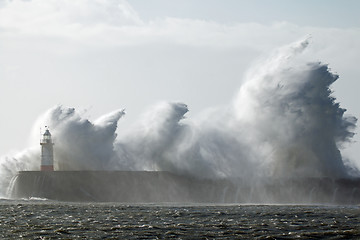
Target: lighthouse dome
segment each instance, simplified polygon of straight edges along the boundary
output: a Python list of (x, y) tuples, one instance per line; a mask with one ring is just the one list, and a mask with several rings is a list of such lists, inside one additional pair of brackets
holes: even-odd
[(47, 128), (45, 132), (43, 135), (51, 136), (51, 134), (49, 130)]

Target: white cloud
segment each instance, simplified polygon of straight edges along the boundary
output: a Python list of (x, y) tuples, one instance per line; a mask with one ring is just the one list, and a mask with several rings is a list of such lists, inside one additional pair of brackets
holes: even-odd
[[(344, 107), (356, 116), (360, 116), (360, 110), (357, 104), (357, 90), (360, 86), (357, 79), (360, 74), (358, 66), (360, 47), (360, 28), (343, 29), (337, 28), (302, 27), (286, 22), (279, 22), (267, 25), (255, 23), (244, 23), (222, 24), (217, 22), (192, 19), (168, 18), (154, 19), (145, 23), (127, 1), (105, 0), (40, 0), (24, 1), (16, 0), (3, 2), (0, 7), (0, 73), (2, 84), (0, 107), (7, 113), (15, 114), (11, 124), (29, 126), (22, 123), (32, 121), (38, 114), (52, 105), (61, 103), (72, 106), (94, 105), (99, 108), (95, 114), (125, 106), (129, 111), (128, 119), (134, 113), (141, 111), (143, 106), (158, 100), (185, 100), (192, 112), (213, 104), (221, 104), (229, 100), (241, 83), (241, 76), (247, 67), (261, 55), (266, 55), (274, 49), (310, 34), (312, 35), (312, 43), (305, 56), (311, 60), (330, 62), (330, 67), (340, 75), (340, 80), (335, 85), (335, 94)], [(32, 109), (24, 112), (13, 113), (13, 109), (24, 108), (19, 102), (7, 103), (12, 98), (30, 99), (26, 104), (32, 105)], [(5, 126), (0, 126), (1, 132), (12, 137), (11, 144), (17, 144), (18, 139), (24, 136), (22, 131), (17, 136), (8, 131)], [(44, 86), (50, 83), (51, 88), (47, 94), (42, 92)]]
[[(15, 38), (34, 37), (50, 37), (62, 39), (68, 41), (77, 41), (81, 44), (121, 46), (126, 45), (149, 44), (172, 44), (219, 47), (223, 48), (244, 47), (255, 49), (262, 51), (268, 51), (276, 46), (280, 46), (310, 34), (316, 38), (315, 42), (320, 41), (317, 48), (332, 47), (338, 50), (337, 40), (346, 43), (341, 47), (358, 47), (356, 43), (360, 38), (360, 29), (343, 29), (302, 27), (286, 22), (278, 22), (268, 25), (254, 23), (244, 23), (222, 24), (217, 22), (193, 19), (168, 18), (151, 20), (145, 23), (126, 0), (82, 0), (76, 1), (66, 0), (62, 1), (50, 0), (35, 0), (27, 1), (17, 0), (9, 1), (0, 8), (0, 24), (1, 34), (3, 38), (9, 35)], [(333, 45), (329, 44), (334, 41)]]
[(87, 28), (89, 32), (93, 31), (88, 27), (96, 29), (98, 25), (110, 26), (119, 26), (140, 24), (141, 20), (136, 13), (126, 1), (110, 0), (83, 0), (75, 1), (67, 0), (61, 1), (51, 0), (47, 1), (39, 0), (26, 1), (16, 0), (14, 1), (8, 1), (0, 10), (0, 26), (4, 29), (12, 32), (16, 34), (21, 33), (45, 35), (65, 35), (69, 36), (81, 34)]

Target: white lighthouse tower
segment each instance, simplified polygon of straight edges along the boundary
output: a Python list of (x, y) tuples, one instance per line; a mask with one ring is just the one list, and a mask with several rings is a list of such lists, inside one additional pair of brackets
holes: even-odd
[(40, 139), (41, 151), (41, 171), (52, 171), (54, 170), (53, 163), (54, 159), (53, 154), (53, 147), (54, 143), (52, 141), (51, 134), (48, 128), (46, 128), (46, 130), (42, 137), (41, 141)]

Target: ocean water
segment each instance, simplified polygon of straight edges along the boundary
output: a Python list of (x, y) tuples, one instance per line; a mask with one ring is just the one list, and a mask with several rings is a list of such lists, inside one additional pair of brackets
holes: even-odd
[(316, 206), (294, 205), (202, 205), (180, 204), (132, 204), (110, 203), (72, 203), (43, 200), (0, 200), (0, 239), (7, 239), (152, 239), (297, 239), (360, 239), (360, 206)]

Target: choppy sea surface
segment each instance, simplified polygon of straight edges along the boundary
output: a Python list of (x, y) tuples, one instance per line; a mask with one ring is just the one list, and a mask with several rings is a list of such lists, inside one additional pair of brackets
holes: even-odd
[(152, 239), (287, 239), (360, 239), (360, 206), (315, 206), (293, 205), (202, 205), (180, 204), (132, 204), (110, 203), (72, 203), (43, 200), (0, 200), (0, 239), (7, 239)]

